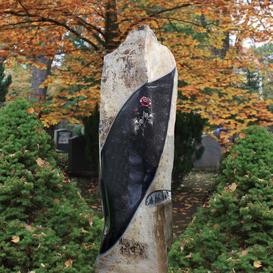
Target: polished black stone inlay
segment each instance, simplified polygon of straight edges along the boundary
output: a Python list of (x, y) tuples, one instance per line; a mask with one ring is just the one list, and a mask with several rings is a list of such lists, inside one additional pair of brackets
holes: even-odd
[(144, 197), (148, 188), (151, 184), (155, 175), (163, 150), (169, 121), (175, 70), (160, 79), (150, 83), (147, 83), (133, 93), (121, 109), (114, 122), (101, 152), (101, 187), (103, 202), (105, 222), (104, 238), (102, 244), (100, 253), (103, 253), (113, 246), (121, 237), (130, 222), (140, 203)]

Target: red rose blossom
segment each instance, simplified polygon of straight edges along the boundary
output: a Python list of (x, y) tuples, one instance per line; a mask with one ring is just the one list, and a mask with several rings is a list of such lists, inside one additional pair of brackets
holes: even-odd
[(142, 107), (150, 107), (152, 103), (150, 98), (149, 98), (145, 96), (144, 96), (140, 98), (140, 103)]

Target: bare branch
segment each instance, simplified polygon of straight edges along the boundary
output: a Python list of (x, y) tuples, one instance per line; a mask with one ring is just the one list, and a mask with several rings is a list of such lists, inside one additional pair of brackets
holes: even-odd
[(16, 0), (26, 13), (28, 15), (30, 15), (27, 8), (25, 7), (21, 1), (22, 0)]

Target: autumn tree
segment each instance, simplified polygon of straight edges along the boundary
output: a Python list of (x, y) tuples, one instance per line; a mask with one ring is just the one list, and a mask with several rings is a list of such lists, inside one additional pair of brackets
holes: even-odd
[[(240, 71), (252, 65), (254, 56), (243, 51), (243, 41), (247, 38), (252, 38), (257, 42), (272, 41), (272, 4), (268, 1), (228, 1), (216, 0), (202, 1), (198, 0), (192, 1), (184, 0), (168, 2), (153, 0), (145, 1), (113, 0), (93, 1), (58, 0), (53, 2), (48, 0), (37, 1), (31, 0), (11, 0), (0, 3), (0, 15), (1, 47), (11, 56), (22, 56), (30, 62), (35, 62), (39, 69), (46, 70), (46, 65), (38, 61), (40, 55), (49, 59), (58, 58), (57, 65), (39, 88), (47, 88), (53, 81), (55, 89), (48, 108), (43, 112), (42, 119), (46, 125), (55, 124), (64, 117), (74, 122), (91, 113), (99, 97), (99, 86), (103, 55), (117, 47), (124, 39), (130, 30), (147, 23), (155, 30), (161, 42), (167, 45), (175, 53), (179, 75), (180, 98), (178, 102), (178, 111), (199, 113), (203, 118), (208, 119), (211, 127), (223, 126), (228, 129), (227, 135), (223, 136), (223, 140), (252, 123), (269, 124), (273, 118), (268, 109), (268, 103), (255, 94), (249, 92), (242, 87), (243, 81)], [(234, 37), (234, 43), (230, 45), (230, 37)]]
[(273, 43), (269, 43), (271, 44), (266, 44), (254, 49), (258, 59), (261, 66), (260, 72), (262, 81), (262, 88), (263, 96), (267, 98), (273, 98)]

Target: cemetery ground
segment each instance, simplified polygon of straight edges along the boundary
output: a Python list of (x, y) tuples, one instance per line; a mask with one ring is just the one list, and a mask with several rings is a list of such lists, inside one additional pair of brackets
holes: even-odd
[[(205, 171), (195, 171), (193, 170), (180, 184), (172, 193), (173, 203), (173, 234), (174, 238), (178, 237), (185, 229), (192, 220), (198, 208), (206, 205), (206, 201), (207, 202), (215, 187), (215, 181), (217, 176), (217, 172)], [(79, 177), (77, 178), (72, 178), (77, 184), (80, 190), (82, 195), (91, 208), (95, 210), (98, 214), (98, 215), (102, 216), (102, 208), (99, 190), (98, 179), (96, 178), (89, 178)]]

